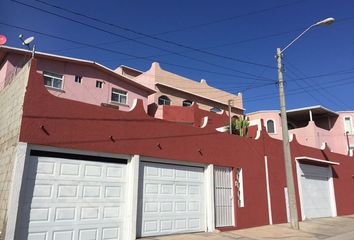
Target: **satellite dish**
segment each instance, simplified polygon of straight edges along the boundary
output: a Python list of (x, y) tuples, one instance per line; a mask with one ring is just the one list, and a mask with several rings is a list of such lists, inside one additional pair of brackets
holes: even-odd
[(30, 37), (26, 39), (25, 39), (22, 44), (25, 45), (29, 46), (28, 45), (34, 40), (34, 37)]
[(0, 36), (0, 45), (4, 45), (7, 41), (7, 38), (5, 36), (1, 35)]

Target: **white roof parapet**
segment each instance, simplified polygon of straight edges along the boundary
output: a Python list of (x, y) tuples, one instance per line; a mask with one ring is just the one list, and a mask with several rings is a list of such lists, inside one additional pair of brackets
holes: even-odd
[(257, 111), (248, 113), (245, 114), (247, 115), (251, 115), (261, 113), (280, 113), (280, 111), (278, 110), (261, 110)]
[(288, 113), (296, 112), (300, 111), (307, 110), (322, 109), (335, 115), (339, 115), (338, 113), (327, 108), (320, 105), (316, 105), (314, 106), (305, 107), (301, 108), (292, 109), (285, 111)]

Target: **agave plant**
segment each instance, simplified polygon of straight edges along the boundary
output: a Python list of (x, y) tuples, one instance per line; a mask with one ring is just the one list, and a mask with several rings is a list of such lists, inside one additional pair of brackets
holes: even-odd
[(232, 133), (236, 135), (243, 136), (247, 136), (248, 132), (248, 128), (250, 124), (250, 123), (248, 118), (244, 116), (239, 117), (241, 118), (236, 118), (232, 120)]

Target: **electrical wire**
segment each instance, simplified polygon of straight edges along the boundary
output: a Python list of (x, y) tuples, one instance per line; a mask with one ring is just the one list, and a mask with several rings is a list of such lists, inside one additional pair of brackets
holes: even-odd
[[(332, 97), (332, 93), (328, 92), (329, 91), (318, 84), (315, 84), (315, 82), (309, 82), (305, 80), (303, 82), (308, 86), (313, 88), (314, 90), (315, 91), (326, 99), (329, 98), (331, 98), (331, 103), (333, 103), (340, 108), (342, 108), (344, 105), (344, 108), (350, 108), (348, 105), (340, 101), (339, 100), (339, 99), (333, 96)], [(299, 77), (299, 75), (293, 70), (291, 68), (296, 69), (299, 73), (305, 77), (306, 77), (306, 75), (292, 64), (290, 61), (286, 60), (283, 61), (288, 64), (289, 64), (290, 68), (289, 68), (288, 68), (290, 73), (292, 73), (295, 77)], [(326, 92), (326, 94), (324, 94), (320, 91)], [(309, 95), (312, 95), (310, 92)], [(317, 101), (320, 102), (321, 104), (321, 101)]]
[[(90, 28), (109, 34), (128, 40), (137, 43), (141, 45), (146, 46), (160, 50), (166, 52), (182, 57), (192, 60), (204, 63), (218, 67), (220, 67), (220, 65), (216, 65), (210, 62), (203, 60), (184, 55), (174, 51), (171, 51), (167, 49), (154, 45), (134, 39), (135, 38), (128, 37), (96, 26), (80, 21), (74, 19), (60, 14), (49, 11), (42, 8), (37, 7), (15, 0), (9, 0), (11, 1), (18, 4), (49, 14), (60, 18), (65, 19)], [(257, 66), (275, 68), (272, 66), (268, 66), (264, 64), (257, 63), (245, 60), (238, 59), (230, 57), (223, 56), (218, 54), (206, 52), (204, 50), (204, 53), (208, 53), (208, 54), (216, 57), (220, 57), (226, 59), (231, 60), (242, 63)], [(234, 69), (231, 70), (233, 71), (251, 76), (255, 76), (252, 73), (241, 71)]]
[[(199, 49), (189, 46), (173, 41), (160, 38), (156, 36), (168, 33), (175, 32), (174, 30), (168, 31), (163, 33), (153, 34), (148, 34), (134, 30), (133, 29), (116, 24), (94, 17), (92, 17), (82, 13), (66, 8), (40, 0), (32, 0), (38, 2), (51, 7), (67, 12), (69, 12), (75, 15), (79, 16), (101, 23), (132, 33), (136, 34), (144, 38), (148, 38), (156, 40), (184, 48), (194, 51), (210, 55), (228, 59), (228, 60), (241, 61), (239, 62), (250, 64), (251, 62), (233, 58), (223, 56), (223, 55), (207, 52), (203, 48), (199, 48)], [(276, 9), (292, 5), (305, 1), (301, 0), (293, 2), (284, 4), (269, 8), (259, 10), (248, 13), (226, 18), (220, 19), (212, 22), (208, 22), (197, 26), (199, 27), (231, 20), (238, 18), (252, 15), (257, 14)], [(135, 40), (142, 38), (134, 38)], [(192, 27), (186, 27), (189, 29)], [(111, 43), (117, 43), (116, 41)], [(273, 66), (267, 66), (273, 68)], [(178, 30), (181, 31), (183, 30)]]
[[(142, 56), (138, 56), (128, 53), (111, 49), (105, 48), (91, 44), (80, 41), (80, 42), (75, 40), (66, 38), (56, 35), (46, 33), (14, 25), (2, 22), (0, 22), (1, 25), (23, 30), (56, 39), (81, 45), (101, 50), (107, 52), (121, 55), (128, 56), (133, 58), (151, 62), (156, 60), (152, 59)], [(239, 75), (231, 74), (223, 72), (219, 72), (213, 71), (206, 69), (197, 68), (189, 66), (183, 65), (178, 64), (160, 60), (159, 62), (163, 63), (170, 66), (173, 66), (190, 70), (200, 72), (208, 73), (223, 76), (233, 77), (237, 78), (246, 79), (250, 79), (259, 81), (264, 82), (269, 82), (274, 80), (266, 79), (259, 79), (252, 77), (247, 77)]]
[[(328, 82), (322, 86), (326, 89), (340, 87), (342, 86), (354, 84), (354, 76), (350, 76), (350, 77), (339, 79), (334, 80), (329, 82)], [(256, 96), (252, 96), (242, 99), (245, 101), (251, 102), (263, 100), (271, 98), (278, 98), (278, 95), (274, 94), (275, 93), (271, 93), (269, 94), (264, 94)], [(288, 91), (287, 92), (286, 96), (293, 95), (302, 94), (304, 90), (300, 90), (296, 88), (297, 89), (292, 89)], [(334, 83), (332, 84), (329, 83)]]

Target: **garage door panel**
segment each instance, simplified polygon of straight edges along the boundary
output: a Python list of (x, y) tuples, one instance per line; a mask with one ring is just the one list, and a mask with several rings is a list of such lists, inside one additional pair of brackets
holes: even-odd
[(330, 175), (330, 168), (328, 167), (317, 166), (305, 164), (300, 164), (300, 175), (302, 198), (302, 204), (305, 218), (310, 218), (329, 217), (333, 215), (332, 210), (331, 195), (329, 179)]
[(329, 177), (329, 168), (324, 166), (320, 166), (305, 164), (300, 164), (300, 168), (301, 170), (303, 175), (313, 176), (324, 177)]
[(70, 201), (75, 202), (79, 201), (102, 202), (112, 201), (113, 199), (116, 201), (124, 201), (125, 197), (123, 189), (125, 188), (125, 184), (123, 183), (106, 182), (94, 181), (86, 181), (82, 182), (78, 180), (76, 181), (68, 180), (62, 181), (64, 180), (48, 180), (42, 179), (40, 180), (31, 180), (27, 181), (26, 196), (24, 203), (36, 201), (46, 202), (51, 201), (57, 202), (66, 201)]
[(31, 157), (25, 184), (25, 193), (21, 200), (21, 220), (17, 230), (19, 239), (43, 239), (47, 240), (70, 239), (80, 240), (93, 239), (123, 239), (123, 232), (126, 203), (125, 189), (126, 187), (125, 177), (126, 165), (122, 164), (76, 160), (61, 159), (44, 157)]
[(145, 179), (154, 180), (154, 179), (159, 180), (163, 179), (164, 180), (169, 180), (185, 182), (185, 181), (192, 182), (194, 181), (199, 182), (203, 182), (203, 168), (199, 167), (194, 167), (175, 165), (170, 164), (172, 165), (154, 163), (153, 165), (145, 165), (144, 170), (144, 177)]
[(31, 161), (30, 166), (29, 165), (30, 170), (28, 173), (28, 179), (46, 179), (49, 177), (54, 180), (77, 180), (80, 178), (84, 177), (93, 181), (110, 180), (115, 181), (119, 179), (124, 181), (125, 177), (124, 175), (125, 169), (125, 165), (119, 164), (108, 164), (103, 165), (99, 162), (85, 161), (81, 161), (81, 163), (75, 163), (75, 160), (70, 160), (58, 158), (58, 162), (53, 162), (51, 158), (41, 157), (41, 162)]
[(43, 240), (41, 239), (50, 240), (77, 240), (75, 239), (82, 240), (90, 240), (94, 239), (111, 240), (121, 239), (122, 233), (123, 231), (122, 226), (117, 226), (113, 227), (109, 225), (102, 225), (102, 227), (97, 228), (97, 225), (92, 225), (86, 224), (85, 227), (80, 228), (76, 227), (70, 229), (63, 227), (57, 227), (53, 228), (49, 231), (43, 231), (43, 228), (34, 229), (28, 233), (28, 239), (35, 240)]
[(141, 192), (139, 199), (141, 208), (140, 210), (138, 235), (143, 236), (150, 236), (163, 235), (175, 233), (205, 231), (204, 192), (204, 185), (203, 168), (186, 166), (162, 164), (158, 163), (143, 163), (141, 167), (141, 173), (143, 173), (143, 177), (140, 183)]
[(200, 218), (187, 218), (184, 216), (179, 218), (177, 216), (175, 219), (165, 218), (167, 219), (161, 218), (151, 219), (144, 221), (143, 230), (143, 232), (145, 236), (151, 236), (171, 234), (182, 233), (201, 231), (200, 229), (203, 227), (203, 223), (202, 223)]

